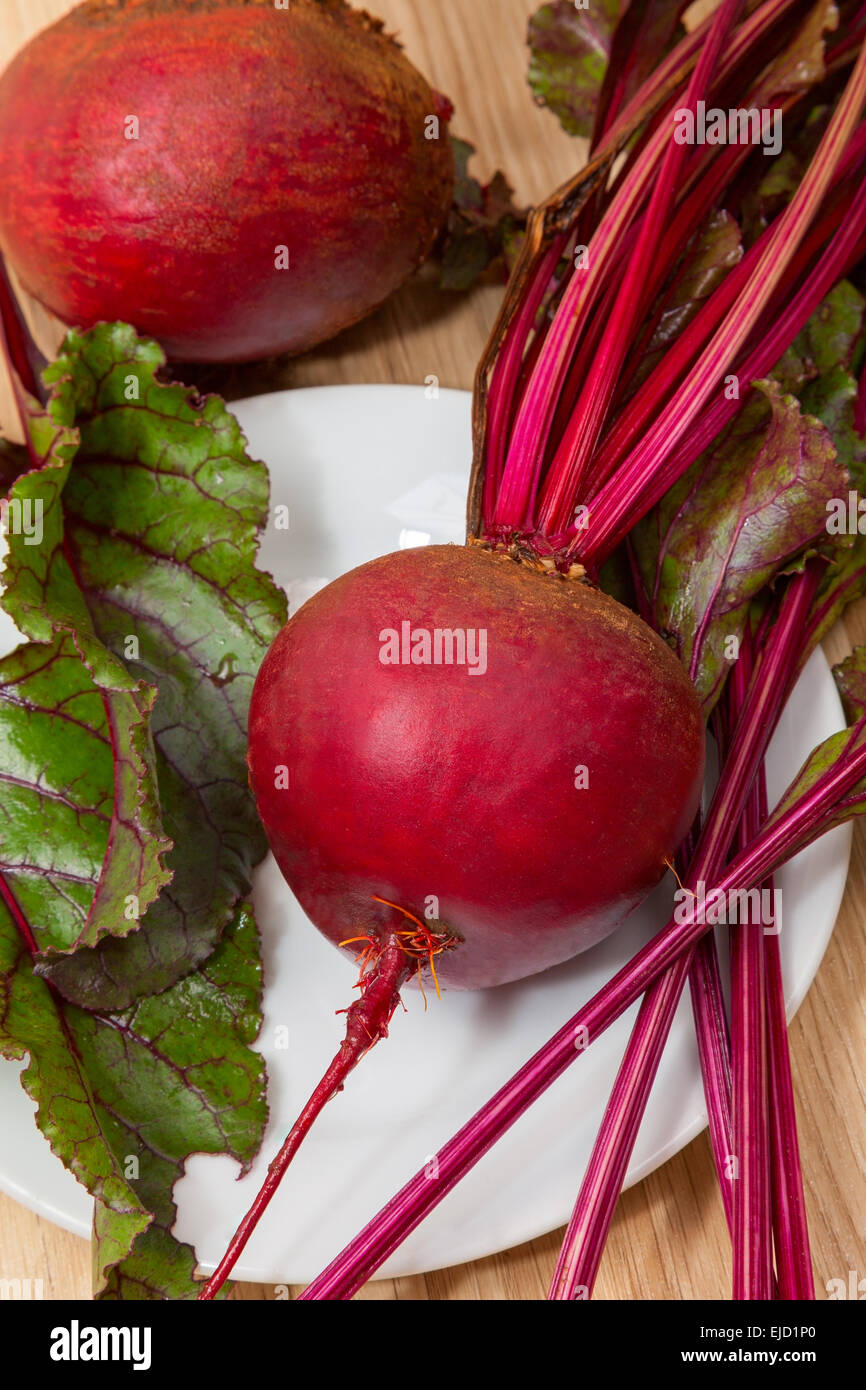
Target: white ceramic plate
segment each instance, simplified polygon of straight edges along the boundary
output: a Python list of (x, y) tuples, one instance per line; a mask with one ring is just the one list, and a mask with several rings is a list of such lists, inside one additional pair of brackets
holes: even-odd
[[(402, 1184), (667, 918), (672, 892), (669, 880), (613, 937), (575, 961), (524, 982), (477, 994), (451, 994), (425, 1008), (415, 990), (406, 993), (408, 1012), (395, 1015), (389, 1040), (369, 1054), (342, 1094), (326, 1108), (235, 1271), (240, 1279), (277, 1283), (309, 1281)], [(322, 581), (401, 545), (461, 540), (470, 451), (470, 396), (446, 390), (430, 400), (423, 387), (358, 386), (270, 394), (234, 406), (254, 452), (272, 469), (272, 504), (290, 507), (290, 530), (269, 528), (261, 560), (288, 589), (295, 608)], [(214, 1267), (290, 1124), (340, 1042), (341, 1019), (334, 1014), (352, 999), (353, 967), (310, 926), (269, 858), (256, 875), (255, 902), (265, 947), (266, 1017), (259, 1044), (269, 1067), (271, 1118), (260, 1159), (242, 1183), (230, 1158), (195, 1156), (177, 1188), (179, 1237), (195, 1244), (203, 1269)], [(636, 1006), (600, 1038), (418, 1229), (380, 1272), (383, 1276), (416, 1273), (484, 1256), (546, 1232), (566, 1222), (636, 1010)], [(847, 874), (851, 833), (845, 827), (809, 848), (778, 877), (786, 913), (781, 939), (789, 1011), (797, 1009), (815, 974), (834, 925)], [(91, 1204), (86, 1193), (53, 1156), (33, 1124), (33, 1108), (18, 1084), (19, 1065), (1, 1064), (0, 1069), (0, 1189), (65, 1227), (87, 1235)], [(707, 1123), (687, 998), (678, 1012), (629, 1171), (630, 1185), (645, 1176), (689, 1142)], [(768, 763), (771, 798), (777, 798), (815, 744), (844, 723), (825, 657), (817, 652), (808, 665), (773, 740)], [(282, 1027), (288, 1027), (288, 1049), (278, 1047)]]

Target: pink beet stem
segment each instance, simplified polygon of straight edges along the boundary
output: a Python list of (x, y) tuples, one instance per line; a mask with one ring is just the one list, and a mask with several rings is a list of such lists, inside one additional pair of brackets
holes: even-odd
[[(628, 450), (647, 429), (656, 411), (706, 343), (747, 283), (771, 233), (770, 227), (749, 249), (743, 258), (729, 273), (666, 353), (662, 361), (634, 395), (606, 435), (593, 462), (593, 492), (610, 479), (627, 456)], [(788, 280), (808, 264), (815, 243), (819, 248), (838, 224), (841, 209), (837, 206), (826, 209), (790, 265)], [(802, 290), (789, 307), (785, 322), (771, 325), (772, 342), (762, 341), (760, 357), (772, 367), (797, 331), (782, 339), (791, 310), (799, 310)], [(851, 145), (835, 182), (839, 184), (863, 156), (865, 131), (861, 128)], [(844, 245), (849, 254), (863, 233), (853, 208), (845, 227), (850, 229)], [(747, 383), (763, 373), (750, 363), (738, 371), (741, 380)], [(701, 203), (696, 209), (694, 226), (706, 210)], [(689, 204), (684, 204), (681, 215), (689, 214), (689, 226), (693, 226)], [(730, 147), (724, 158), (728, 160), (740, 147)], [(780, 340), (782, 344), (775, 356), (768, 355)], [(675, 221), (670, 236), (677, 230)], [(734, 401), (734, 414), (739, 405)], [(814, 275), (806, 283), (811, 286)], [(703, 183), (696, 193), (703, 192)]]
[[(747, 917), (730, 927), (731, 971), (731, 1104), (733, 1139), (732, 1151), (733, 1235), (732, 1296), (735, 1300), (765, 1301), (774, 1298), (770, 1172), (769, 1089), (764, 934), (761, 914), (750, 922)], [(740, 848), (745, 848), (760, 828), (760, 806), (757, 783), (752, 786), (738, 829)]]
[(487, 412), (489, 445), (485, 465), (483, 510), (485, 516), (492, 516), (503, 470), (514, 397), (523, 361), (525, 345), (531, 334), (540, 308), (568, 239), (566, 233), (555, 239), (535, 270), (525, 297), (507, 330), (494, 367), (487, 399)]
[(652, 139), (640, 165), (624, 180), (602, 217), (588, 245), (585, 264), (575, 266), (516, 413), (492, 523), (498, 527), (523, 527), (537, 492), (550, 433), (574, 353), (586, 327), (590, 313), (608, 282), (608, 272), (629, 226), (647, 194), (667, 144), (668, 132), (660, 129)]
[[(647, 991), (631, 1034), (562, 1246), (549, 1296), (557, 1301), (581, 1298), (591, 1293), (652, 1084), (696, 951), (688, 950)], [(807, 614), (824, 566), (818, 561), (793, 578), (785, 592), (777, 621), (763, 649), (759, 680), (753, 674), (748, 691), (742, 690), (748, 661), (738, 664), (733, 675), (734, 708), (739, 710), (731, 747), (688, 873), (687, 885), (694, 889), (700, 881), (711, 882), (718, 876), (730, 843), (730, 827), (736, 825), (747, 801), (749, 789), (789, 691), (791, 678), (784, 675), (796, 666)], [(726, 1172), (730, 1148), (729, 1098), (725, 1093), (726, 1069), (718, 1052), (718, 1032), (704, 1037), (702, 1053), (715, 1063), (707, 1090), (716, 1164), (727, 1213), (733, 1212)]]
[(672, 399), (668, 402), (623, 466), (594, 499), (591, 530), (578, 537), (573, 552), (591, 571), (612, 546), (647, 510), (647, 485), (657, 481), (663, 465), (714, 394), (721, 396), (722, 376), (748, 340), (816, 214), (859, 121), (866, 96), (866, 50), (864, 46), (808, 170), (791, 201), (771, 227), (767, 242), (745, 289)]
[[(493, 489), (485, 487), (485, 519), (489, 535), (512, 529), (534, 531), (533, 512), (556, 417), (561, 408), (578, 344), (585, 338), (605, 284), (619, 278), (615, 266), (642, 203), (655, 196), (656, 207), (650, 210), (651, 224), (663, 202), (655, 173), (667, 147), (665, 179), (674, 178), (682, 150), (671, 141), (669, 127), (664, 120), (642, 136), (640, 160), (629, 161), (613, 186), (608, 203), (589, 242), (587, 263), (572, 273), (511, 420), (498, 412), (488, 431), (488, 450), (494, 461), (498, 494), (494, 507), (489, 506)], [(696, 53), (701, 53), (699, 67), (710, 69), (710, 44), (689, 34), (628, 105), (631, 120), (660, 106), (659, 95), (672, 75), (686, 76)], [(789, 6), (791, 0), (775, 0), (759, 9), (734, 32), (719, 68), (718, 81), (720, 85), (734, 72), (758, 34), (770, 31)], [(580, 410), (573, 412), (571, 429), (582, 453), (587, 450), (588, 431), (595, 436), (605, 409), (600, 393), (584, 391), (592, 422)], [(546, 488), (555, 490), (558, 525), (568, 522), (573, 512), (570, 497), (575, 490), (559, 480), (563, 468), (555, 467)], [(668, 256), (674, 256), (683, 225), (678, 222), (665, 238), (665, 255), (650, 258), (649, 281), (665, 277)], [(602, 151), (614, 150), (627, 127), (621, 116), (603, 142)], [(619, 347), (608, 332), (609, 352), (594, 369), (607, 376)], [(743, 156), (740, 150), (727, 151), (716, 161), (727, 169)], [(636, 258), (646, 276), (647, 256), (645, 250), (627, 261), (637, 278)], [(651, 241), (657, 233), (644, 214), (639, 229)], [(701, 35), (721, 22), (718, 11), (700, 30)], [(622, 314), (630, 312), (628, 298), (619, 299)], [(508, 346), (517, 354), (517, 338), (511, 334)], [(507, 441), (507, 458), (503, 469), (503, 449)]]
[[(650, 92), (661, 88), (677, 73), (684, 74), (700, 52), (715, 17), (714, 13), (706, 18), (697, 27), (684, 37), (652, 74), (605, 133), (600, 149), (611, 148), (629, 127), (647, 100)], [(768, 0), (753, 11), (742, 23), (732, 39), (720, 74), (723, 79), (736, 68), (741, 59), (774, 28), (776, 24), (794, 5), (795, 0)]]
[[(751, 382), (764, 376), (776, 363), (837, 280), (866, 252), (866, 236), (863, 229), (866, 212), (866, 182), (861, 181), (841, 226), (819, 260), (790, 302), (779, 310), (778, 316), (768, 323), (756, 346), (737, 368), (737, 375), (748, 392)], [(659, 383), (676, 377), (680, 366), (690, 360), (686, 348), (692, 350), (722, 309), (734, 302), (734, 293), (753, 264), (760, 240), (726, 279), (681, 336), (656, 372), (644, 383), (604, 441), (597, 463), (600, 480), (615, 478), (619, 452), (643, 432), (662, 393)], [(741, 401), (720, 395), (708, 406), (647, 487), (639, 507), (651, 507), (700, 455), (743, 405)], [(602, 549), (602, 558), (633, 523), (634, 517), (623, 520)], [(866, 128), (861, 128), (852, 144), (852, 152), (862, 159), (866, 149)], [(828, 213), (825, 225), (831, 225), (832, 214)]]
[[(719, 957), (714, 933), (708, 933), (700, 942), (693, 956), (689, 976), (690, 993), (707, 1111), (710, 1141), (718, 1183), (729, 1231), (733, 1234), (733, 1209), (729, 1157), (734, 1152), (731, 1103), (732, 1084), (729, 1028), (722, 989)], [(754, 672), (755, 645), (748, 631), (739, 657), (728, 679), (723, 705), (718, 707), (714, 721), (719, 756), (723, 764), (730, 756), (731, 733), (740, 721)], [(774, 627), (780, 618), (778, 607), (773, 615)], [(810, 593), (817, 587), (817, 572)], [(805, 616), (798, 606), (798, 620)]]
[(733, 1139), (731, 1125), (731, 1082), (729, 1029), (722, 991), (718, 954), (713, 933), (708, 933), (700, 942), (692, 958), (689, 979), (690, 994), (707, 1112), (710, 1143), (721, 1197), (729, 1230), (733, 1228), (733, 1213), (731, 1185), (726, 1165), (726, 1156), (733, 1152)]
[[(777, 932), (764, 936), (767, 1024), (771, 1118), (770, 1133), (771, 1155), (770, 1173), (773, 1231), (776, 1259), (778, 1298), (788, 1301), (814, 1300), (815, 1290), (804, 1193), (790, 1057), (779, 936)], [(762, 822), (766, 817), (767, 805), (766, 780), (762, 767), (758, 782), (759, 811)]]
[(347, 1077), (376, 1042), (388, 1036), (388, 1025), (400, 1001), (400, 990), (417, 964), (392, 932), (362, 976), (360, 997), (352, 1003), (347, 1011), (345, 1036), (338, 1052), (291, 1129), (276, 1158), (269, 1167), (267, 1176), (251, 1206), (241, 1222), (217, 1268), (203, 1286), (198, 1296), (199, 1300), (212, 1300), (229, 1275), (280, 1183), (294, 1156), (325, 1104), (341, 1090)]
[[(574, 512), (569, 499), (581, 495), (581, 488), (643, 303), (646, 267), (662, 260), (658, 253), (687, 155), (686, 147), (669, 138), (657, 177), (653, 182), (641, 228), (640, 255), (631, 254), (612, 311), (605, 325), (602, 338), (553, 461), (550, 475), (556, 486), (543, 489), (538, 525), (548, 535), (566, 529)], [(721, 50), (736, 20), (743, 0), (722, 0), (690, 80), (682, 106), (695, 111), (698, 100), (707, 95)]]
[(548, 1295), (550, 1300), (563, 1301), (588, 1298), (591, 1294), (636, 1137), (694, 952), (690, 948), (647, 988), (613, 1088), (567, 1228)]

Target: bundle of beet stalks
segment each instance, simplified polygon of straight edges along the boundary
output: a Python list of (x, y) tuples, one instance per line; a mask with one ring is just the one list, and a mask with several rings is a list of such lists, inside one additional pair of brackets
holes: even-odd
[[(647, 892), (669, 841), (684, 895), (670, 921), (451, 1139), (308, 1288), (304, 1299), (348, 1299), (510, 1126), (634, 1001), (643, 1000), (573, 1212), (549, 1296), (558, 1300), (589, 1296), (653, 1079), (683, 989), (691, 992), (714, 1154), (732, 1239), (734, 1298), (798, 1299), (814, 1296), (798, 1151), (778, 935), (745, 908), (782, 865), (825, 831), (866, 810), (866, 655), (856, 652), (838, 672), (851, 727), (818, 747), (770, 814), (762, 762), (782, 710), (806, 660), (848, 602), (866, 593), (866, 546), (858, 531), (827, 524), (837, 502), (859, 492), (866, 429), (863, 300), (855, 282), (866, 245), (866, 6), (726, 0), (694, 31), (661, 51), (652, 2), (631, 4), (615, 35), (588, 167), (535, 212), (477, 379), (468, 550), (387, 557), (355, 572), (307, 604), (269, 653), (252, 702), (250, 768), (261, 815), (282, 868), (314, 922), (340, 945), (363, 938), (361, 997), (350, 1010), (346, 1043), (271, 1168), (267, 1182), (201, 1297), (212, 1297), (225, 1279), (316, 1114), (387, 1025), (408, 975), (417, 968), (457, 986), (497, 983), (572, 955), (615, 924), (583, 903), (584, 939), (558, 940), (530, 963), (520, 955), (517, 909), (497, 900), (498, 939), (478, 903), (435, 932), (413, 915), (413, 883), (370, 873), (371, 927), (360, 934), (331, 827), (293, 821), (269, 787), (277, 751), (266, 731), (303, 702), (326, 721), (330, 695), (308, 654), (327, 628), (343, 654), (355, 630), (402, 584), (434, 602), (438, 587), (483, 593), (491, 611), (507, 584), (513, 606), (542, 628), (534, 605), (586, 607), (587, 643), (631, 631), (636, 615), (671, 645), (690, 678), (720, 755), (719, 785), (684, 840), (703, 770), (694, 750), (689, 710), (656, 639), (647, 633), (646, 679), (668, 705), (680, 746), (663, 750), (673, 789), (652, 864), (621, 867), (620, 907)], [(709, 901), (738, 894), (742, 915), (730, 928), (731, 1010), (728, 1022)], [(588, 876), (599, 824), (575, 831), (580, 874)], [(561, 877), (536, 912), (575, 907)], [(534, 826), (535, 802), (528, 782), (516, 837)], [(376, 818), (376, 780), (368, 768), (361, 814)], [(549, 802), (554, 854), (564, 857), (556, 806)], [(595, 843), (603, 872), (616, 874), (608, 843)], [(419, 834), (418, 856), (436, 853), (436, 836)], [(493, 866), (477, 896), (498, 891)], [(613, 678), (599, 698), (624, 700)], [(618, 852), (624, 865), (633, 845), (624, 831)], [(424, 766), (426, 802), (439, 795)], [(443, 745), (451, 734), (440, 710)]]

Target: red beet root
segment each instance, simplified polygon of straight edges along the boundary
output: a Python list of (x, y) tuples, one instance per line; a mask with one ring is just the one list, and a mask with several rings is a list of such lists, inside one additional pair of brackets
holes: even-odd
[(637, 616), (591, 586), (478, 547), (434, 546), (392, 554), (357, 568), (310, 599), (278, 635), (259, 672), (251, 701), (248, 762), (258, 809), (280, 868), (312, 921), (332, 941), (361, 956), (360, 998), (348, 1010), (346, 1039), (289, 1134), (219, 1265), (198, 1296), (211, 1300), (229, 1274), (317, 1115), (370, 1047), (385, 1035), (402, 987), (414, 969), (454, 988), (488, 987), (533, 974), (583, 951), (614, 929), (660, 878), (696, 812), (704, 771), (704, 724), (696, 692), (675, 655)]
[(28, 291), (69, 324), (121, 319), (158, 338), (172, 357), (201, 361), (240, 361), (284, 351), (300, 352), (357, 321), (384, 300), (428, 256), (451, 203), (454, 169), (447, 123), (450, 110), (374, 20), (336, 0), (293, 0), (287, 10), (262, 0), (89, 0), (28, 44), (0, 80), (0, 245)]
[[(395, 904), (458, 940), (434, 959), (438, 978), (450, 988), (498, 985), (547, 968), (587, 949), (613, 930), (658, 881), (696, 813), (704, 766), (703, 721), (693, 686), (671, 650), (632, 613), (585, 583), (544, 574), (477, 547), (435, 546), (391, 555), (353, 570), (306, 603), (273, 644), (257, 679), (251, 706), (249, 765), (258, 808), (280, 868), (312, 921), (335, 943), (366, 935), (377, 941), (405, 922), (374, 896)], [(466, 635), (465, 664), (436, 664), (436, 631)], [(441, 637), (439, 657), (462, 654)], [(431, 664), (412, 663), (412, 634), (417, 658), (432, 657)]]

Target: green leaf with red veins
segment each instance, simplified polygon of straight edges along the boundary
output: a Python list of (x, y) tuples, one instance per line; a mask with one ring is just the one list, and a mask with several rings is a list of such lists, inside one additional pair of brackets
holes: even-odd
[(770, 375), (784, 388), (801, 397), (804, 391), (821, 377), (841, 371), (856, 377), (866, 352), (866, 299), (850, 281), (841, 280), (814, 313)]
[(40, 951), (67, 950), (93, 941), (110, 931), (119, 937), (139, 928), (139, 917), (171, 876), (158, 857), (172, 845), (160, 832), (159, 805), (154, 784), (145, 800), (141, 798), (155, 759), (147, 724), (156, 691), (144, 684), (139, 691), (108, 692), (96, 686), (69, 633), (59, 633), (51, 643), (27, 643), (0, 662), (0, 726), (2, 805), (0, 820), (0, 869), (6, 893), (15, 897)]
[[(249, 1048), (259, 1028), (261, 974), (254, 921), (242, 900), (264, 842), (245, 779), (246, 712), (251, 684), (267, 646), (284, 619), (284, 599), (255, 565), (257, 537), (268, 513), (265, 469), (248, 458), (238, 426), (221, 402), (160, 380), (162, 352), (121, 325), (70, 334), (61, 357), (45, 374), (51, 390), (47, 411), (31, 410), (31, 441), (37, 464), (14, 483), (10, 500), (41, 505), (42, 543), (28, 546), (27, 528), (10, 527), (4, 605), (27, 640), (0, 663), (0, 763), (5, 781), (0, 832), (0, 1047), (8, 1058), (30, 1057), (23, 1082), (37, 1104), (37, 1123), (61, 1158), (96, 1198), (94, 1252), (97, 1295), (130, 1298), (195, 1298), (195, 1252), (173, 1240), (173, 1187), (190, 1152), (229, 1153), (248, 1165), (259, 1146), (265, 1118), (263, 1061)], [(128, 833), (149, 824), (155, 893), (132, 857)], [(97, 917), (118, 934), (82, 947)], [(75, 954), (46, 960), (45, 947), (77, 944)], [(161, 829), (170, 824), (175, 848)]]
[(840, 460), (848, 469), (852, 486), (862, 494), (866, 494), (866, 437), (860, 434), (855, 425), (855, 407), (858, 390), (857, 380), (841, 366), (822, 374), (819, 379), (806, 385), (800, 395), (803, 409), (820, 419), (827, 428), (836, 446)]
[(842, 662), (833, 667), (833, 673), (842, 701), (847, 724), (852, 725), (866, 716), (866, 646), (859, 646)]
[(833, 289), (810, 318), (794, 345), (816, 373), (821, 374), (843, 368), (856, 375), (866, 354), (866, 298), (849, 280), (842, 280)]
[(10, 523), (4, 536), (3, 607), (30, 643), (0, 662), (0, 781), (3, 785), (3, 815), (0, 821), (0, 873), (30, 922), (37, 947), (49, 958), (138, 930), (139, 919), (172, 877), (164, 857), (173, 845), (162, 829), (153, 747), (147, 722), (157, 693), (153, 685), (134, 675), (100, 641), (64, 549), (62, 496), (79, 443), (67, 400), (59, 393), (44, 412), (35, 406), (30, 420), (31, 444), (39, 462), (15, 482), (8, 495)]
[(261, 974), (254, 922), (243, 907), (204, 967), (167, 991), (118, 1014), (100, 1018), (64, 1001), (33, 973), (30, 954), (7, 905), (0, 898), (0, 1051), (7, 1059), (30, 1057), (21, 1082), (37, 1105), (36, 1122), (57, 1155), (94, 1197), (94, 1293), (100, 1297), (134, 1299), (195, 1299), (195, 1252), (171, 1235), (176, 1214), (171, 1193), (189, 1155), (196, 1152), (228, 1153), (247, 1166), (258, 1150), (266, 1118), (263, 1062), (250, 1047), (260, 1028)]
[(667, 633), (697, 688), (707, 715), (715, 705), (742, 636), (751, 602), (779, 571), (826, 535), (826, 499), (847, 488), (847, 479), (825, 427), (802, 412), (795, 398), (784, 395), (774, 381), (759, 382), (753, 399), (697, 463), (633, 532), (633, 542), (640, 574), (659, 630)]
[(804, 409), (821, 419), (833, 437), (840, 459), (848, 469), (852, 483), (861, 494), (866, 494), (866, 438), (856, 427), (854, 409), (858, 392), (858, 380), (866, 355), (866, 299), (849, 281), (841, 281), (812, 317), (793, 347), (808, 367), (808, 378), (798, 393)]
[(110, 1269), (107, 1255), (117, 1240), (114, 1211), (104, 1210), (94, 1232), (97, 1257), (109, 1271), (105, 1287), (94, 1291), (108, 1299), (195, 1299), (199, 1287), (193, 1282), (195, 1251), (171, 1235), (176, 1215), (172, 1194), (174, 1185), (183, 1174), (186, 1158), (193, 1153), (228, 1153), (246, 1170), (258, 1151), (267, 1117), (264, 1061), (251, 1047), (261, 1027), (261, 968), (255, 924), (248, 908), (242, 904), (217, 948), (202, 967), (160, 995), (141, 1000), (129, 1010), (103, 1021), (76, 1009), (73, 1015), (73, 1034), (92, 1082), (114, 1122), (107, 1132), (113, 1151), (138, 1160), (138, 1175), (131, 1186), (153, 1216), (153, 1223), (136, 1240), (123, 1262)]
[[(838, 457), (850, 475), (850, 487), (866, 495), (866, 442), (855, 426), (854, 408), (858, 377), (866, 357), (866, 299), (849, 281), (841, 281), (825, 299), (773, 372), (773, 378), (796, 392), (804, 409), (821, 420), (832, 436)], [(833, 544), (832, 561), (823, 579), (809, 620), (814, 644), (825, 637), (847, 606), (866, 592), (866, 535), (849, 533), (849, 487), (828, 496), (842, 502), (845, 533), (828, 537)]]
[(551, 108), (569, 134), (588, 138), (592, 131), (596, 104), (607, 66), (613, 34), (619, 17), (619, 0), (593, 0), (592, 4), (579, 9), (571, 0), (556, 0), (540, 8), (530, 19), (528, 37), (530, 51), (529, 84), (537, 103)]
[(37, 1105), (36, 1122), (55, 1154), (96, 1199), (97, 1208), (112, 1212), (116, 1258), (123, 1258), (137, 1236), (147, 1229), (152, 1217), (124, 1174), (123, 1159), (107, 1144), (104, 1127), (107, 1118), (95, 1094), (85, 1065), (74, 1044), (68, 1007), (33, 973), (32, 958), (4, 899), (0, 896), (0, 1053), (9, 1060), (29, 1059), (21, 1078), (23, 1087)]
[[(285, 619), (285, 599), (255, 564), (258, 536), (267, 519), (268, 485), (265, 468), (248, 457), (239, 426), (220, 400), (162, 380), (162, 351), (122, 325), (102, 325), (86, 334), (73, 333), (44, 378), (52, 391), (47, 414), (34, 418), (47, 461), (14, 489), (42, 489), (44, 545), (28, 547), (15, 537), (6, 608), (47, 657), (36, 702), (18, 698), (16, 667), (0, 689), (0, 749), (19, 764), (14, 819), (0, 829), (2, 863), (11, 871), (41, 948), (81, 950), (37, 966), (69, 999), (100, 1011), (124, 1008), (137, 996), (167, 988), (207, 957), (250, 886), (250, 873), (266, 849), (246, 778), (246, 716), (251, 685), (268, 645)], [(53, 739), (71, 650), (51, 646), (61, 636), (70, 638), (100, 698), (87, 704), (85, 729), (65, 720), (63, 739)], [(132, 822), (136, 792), (138, 818), (150, 829), (154, 854), (164, 856), (157, 881), (145, 880), (116, 829)], [(100, 740), (124, 755), (97, 759), (77, 804), (78, 777), (89, 748)], [(84, 934), (81, 919), (89, 901), (113, 935)], [(26, 833), (36, 823), (43, 827), (41, 840)]]

